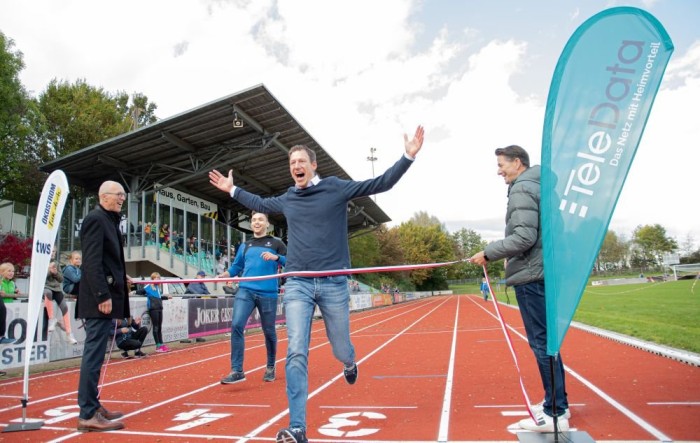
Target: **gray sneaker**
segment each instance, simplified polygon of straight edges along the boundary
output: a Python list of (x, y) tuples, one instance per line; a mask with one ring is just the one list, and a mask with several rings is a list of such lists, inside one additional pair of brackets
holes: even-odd
[(308, 439), (306, 437), (305, 430), (300, 428), (284, 428), (277, 433), (276, 438), (276, 443), (308, 443)]
[(271, 382), (275, 380), (275, 368), (274, 366), (272, 367), (267, 367), (263, 377), (263, 381), (267, 382)]
[(244, 372), (234, 371), (232, 371), (229, 375), (221, 380), (221, 384), (232, 384), (240, 382), (245, 380), (245, 376)]

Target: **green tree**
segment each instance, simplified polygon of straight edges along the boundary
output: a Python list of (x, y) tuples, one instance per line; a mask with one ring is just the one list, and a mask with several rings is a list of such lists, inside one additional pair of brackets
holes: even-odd
[(39, 107), (46, 120), (44, 161), (52, 160), (66, 155), (128, 131), (132, 125), (132, 121), (128, 114), (128, 107), (124, 96), (113, 97), (102, 89), (91, 86), (84, 80), (78, 80), (74, 85), (67, 82), (60, 82), (54, 79), (50, 83), (45, 91), (39, 96)]
[[(413, 264), (446, 262), (455, 260), (454, 245), (449, 235), (445, 232), (440, 224), (434, 224), (426, 226), (422, 226), (410, 221), (400, 225), (397, 229), (404, 256), (407, 262)], [(411, 272), (411, 280), (418, 290), (439, 290), (448, 288), (447, 280), (450, 276), (450, 269), (446, 267), (415, 270)]]
[(443, 223), (442, 224), (437, 217), (429, 215), (426, 211), (420, 211), (415, 213), (409, 221), (419, 226), (439, 226), (442, 231), (447, 232), (447, 230)]
[(29, 97), (19, 78), (19, 74), (24, 67), (22, 52), (14, 51), (14, 42), (0, 31), (0, 197), (8, 199), (26, 201), (27, 196), (22, 192), (24, 184), (32, 180), (31, 176), (25, 175), (27, 171), (27, 165), (37, 158), (35, 147), (35, 129), (41, 124), (35, 104)]
[[(35, 176), (23, 185), (28, 189), (26, 194), (37, 200), (45, 177), (37, 170), (41, 164), (67, 155), (146, 124), (156, 121), (155, 111), (156, 105), (148, 102), (146, 95), (135, 93), (131, 98), (124, 92), (113, 94), (92, 86), (84, 80), (79, 80), (72, 84), (54, 79), (40, 95), (36, 105), (41, 115), (41, 125), (37, 126), (37, 147), (34, 157), (27, 160), (25, 173), (29, 177)], [(74, 198), (81, 198), (82, 190), (76, 188), (71, 191)]]
[[(483, 249), (487, 244), (477, 232), (471, 229), (463, 228), (451, 235), (455, 250), (455, 254), (458, 260), (467, 259)], [(465, 261), (455, 266), (457, 279), (474, 279), (482, 276), (482, 268)]]
[(665, 228), (657, 223), (653, 225), (640, 225), (634, 230), (632, 241), (636, 247), (633, 253), (633, 261), (635, 265), (643, 268), (645, 264), (650, 265), (660, 266), (662, 262), (662, 257), (664, 253), (671, 252), (678, 248), (676, 240), (667, 236)]
[(353, 237), (349, 241), (350, 252), (352, 267), (356, 268), (377, 266), (381, 264), (380, 258), (381, 256), (380, 244), (378, 239), (374, 232), (369, 232)]
[(153, 103), (149, 103), (147, 96), (141, 93), (134, 93), (131, 97), (124, 92), (118, 92), (115, 97), (118, 109), (120, 113), (129, 124), (129, 129), (134, 130), (157, 121), (156, 113), (157, 105)]
[(618, 270), (624, 267), (626, 258), (628, 254), (629, 249), (628, 245), (615, 231), (609, 230), (606, 234), (605, 238), (598, 255), (595, 266), (598, 271), (606, 271), (616, 269)]

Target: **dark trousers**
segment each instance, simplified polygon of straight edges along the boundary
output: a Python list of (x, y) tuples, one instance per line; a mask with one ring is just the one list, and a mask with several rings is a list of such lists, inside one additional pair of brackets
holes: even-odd
[(3, 299), (0, 296), (0, 338), (1, 338), (5, 336), (6, 328), (6, 318), (7, 312), (5, 304)]
[(552, 416), (552, 397), (555, 396), (557, 411), (557, 415), (563, 415), (568, 407), (568, 400), (565, 383), (565, 372), (560, 354), (556, 360), (554, 366), (554, 391), (552, 391), (552, 372), (550, 368), (550, 356), (546, 354), (547, 342), (547, 333), (545, 291), (544, 281), (540, 280), (521, 285), (515, 285), (516, 296), (526, 332), (529, 344), (535, 356), (545, 393), (543, 408), (547, 415)]
[(105, 357), (107, 341), (112, 337), (114, 331), (111, 318), (91, 318), (85, 320), (85, 330), (86, 334), (80, 373), (78, 392), (78, 404), (80, 408), (79, 418), (83, 419), (90, 419), (100, 407), (98, 386), (101, 369)]
[(162, 331), (163, 313), (163, 309), (149, 309), (149, 315), (151, 319), (152, 328), (152, 332), (156, 345), (159, 346), (163, 344)]
[(145, 327), (140, 327), (139, 329), (131, 334), (129, 338), (121, 342), (118, 347), (124, 351), (137, 350), (141, 348), (146, 338), (149, 330)]

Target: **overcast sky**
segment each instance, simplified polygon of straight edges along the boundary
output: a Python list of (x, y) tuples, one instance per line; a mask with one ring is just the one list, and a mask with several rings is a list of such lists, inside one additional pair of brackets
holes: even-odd
[(426, 0), (282, 1), (260, 0), (123, 0), (119, 1), (5, 0), (0, 1), (0, 29), (24, 55), (25, 67), (20, 79), (33, 96), (39, 95), (53, 78), (74, 82), (80, 78), (109, 92), (145, 93), (158, 106), (157, 117), (166, 118), (258, 84), (264, 84), (309, 133), (355, 179), (371, 178), (370, 147), (376, 147), (374, 169), (378, 175), (403, 155), (403, 133), (412, 134), (419, 123), (426, 127), (426, 140), (415, 164), (393, 190), (377, 196), (377, 202), (398, 225), (422, 210), (440, 219), (449, 229), (472, 228), (490, 240), (502, 237), (507, 188), (496, 174), (495, 148), (516, 143), (528, 149), (534, 164), (539, 164), (544, 108), (552, 73), (567, 39), (584, 20), (607, 7), (625, 5), (641, 7), (657, 17), (674, 40), (675, 50), (610, 227), (629, 238), (636, 225), (660, 223), (682, 245), (691, 234), (697, 246), (700, 242), (700, 209), (698, 205), (698, 169), (700, 130), (700, 3), (693, 0), (656, 0), (620, 2), (597, 0), (544, 0), (529, 2), (518, 0)]

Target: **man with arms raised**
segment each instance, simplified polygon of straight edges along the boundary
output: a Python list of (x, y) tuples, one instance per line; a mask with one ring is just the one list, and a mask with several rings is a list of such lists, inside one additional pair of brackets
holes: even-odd
[[(347, 232), (347, 205), (352, 199), (387, 191), (395, 185), (412, 164), (423, 143), (424, 129), (419, 125), (412, 140), (405, 134), (405, 154), (383, 174), (375, 178), (363, 181), (343, 180), (333, 176), (322, 178), (317, 175), (316, 152), (303, 145), (293, 146), (289, 152), (290, 173), (295, 184), (279, 197), (262, 198), (234, 186), (232, 172), (225, 176), (215, 169), (209, 173), (210, 183), (247, 207), (260, 212), (285, 214), (288, 226), (288, 252), (285, 271), (324, 271), (351, 268)], [(277, 443), (306, 443), (306, 407), (308, 392), (308, 357), (311, 323), (315, 307), (319, 306), (326, 328), (327, 335), (335, 357), (344, 364), (344, 375), (347, 383), (354, 384), (358, 375), (354, 348), (350, 340), (349, 327), (349, 293), (346, 275), (323, 277), (291, 277), (286, 280), (284, 301), (288, 336), (288, 349), (286, 363), (287, 394), (290, 413), (290, 426), (279, 431), (277, 435)]]

